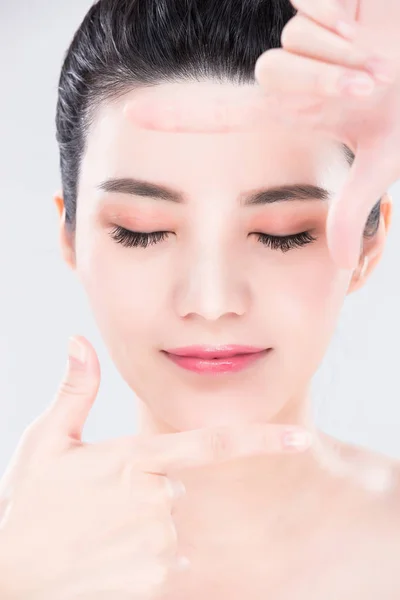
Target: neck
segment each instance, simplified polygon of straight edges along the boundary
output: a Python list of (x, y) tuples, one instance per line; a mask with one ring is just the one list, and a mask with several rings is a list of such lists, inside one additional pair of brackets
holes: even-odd
[[(289, 399), (281, 410), (264, 421), (257, 420), (266, 424), (284, 424), (304, 427), (313, 433), (317, 433), (311, 414), (311, 400), (310, 389), (308, 386), (304, 391)], [(149, 409), (146, 403), (139, 399), (139, 435), (157, 435), (171, 433), (179, 433), (178, 429), (160, 418)]]

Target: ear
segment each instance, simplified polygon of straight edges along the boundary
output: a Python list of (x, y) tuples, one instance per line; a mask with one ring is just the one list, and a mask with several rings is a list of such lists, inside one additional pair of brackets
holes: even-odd
[(72, 270), (76, 270), (75, 242), (74, 235), (68, 231), (65, 220), (66, 214), (62, 191), (57, 191), (53, 197), (59, 216), (60, 222), (59, 235), (59, 239), (62, 255), (65, 262)]
[[(387, 237), (392, 221), (393, 211), (393, 202), (391, 197), (387, 193), (382, 197), (381, 206), (380, 221), (378, 230), (375, 236), (372, 238), (364, 240), (363, 251), (360, 257), (359, 267), (355, 270), (351, 281), (349, 285), (348, 294), (352, 293), (363, 287), (371, 274), (381, 259), (386, 245)], [(368, 259), (366, 263), (366, 258)]]

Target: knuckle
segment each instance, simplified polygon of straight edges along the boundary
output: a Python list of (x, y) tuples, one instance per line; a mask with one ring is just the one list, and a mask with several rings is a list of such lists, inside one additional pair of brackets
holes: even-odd
[(256, 437), (255, 442), (257, 447), (268, 453), (277, 445), (275, 444), (280, 444), (280, 432), (278, 428), (275, 432), (272, 427), (272, 429), (261, 427), (258, 432), (254, 432)]
[(305, 37), (306, 33), (312, 33), (309, 31), (311, 22), (308, 18), (303, 15), (299, 14), (287, 22), (282, 31), (281, 42), (283, 47), (295, 50), (296, 49), (304, 49), (307, 37)]
[(61, 381), (59, 388), (59, 395), (64, 396), (74, 396), (79, 397), (85, 395), (87, 390), (82, 386), (77, 385), (77, 381), (72, 381), (68, 377), (64, 377)]
[(283, 50), (280, 48), (277, 49), (273, 48), (262, 54), (258, 59), (256, 63), (256, 68), (255, 70), (257, 78), (259, 78), (262, 80), (266, 79), (273, 73), (275, 69), (279, 69), (280, 63), (283, 57), (282, 54)]
[(224, 428), (218, 428), (206, 433), (206, 442), (209, 450), (211, 454), (211, 458), (217, 462), (222, 461), (228, 458), (232, 455), (233, 446), (233, 442), (231, 432)]
[(281, 48), (273, 48), (265, 52), (262, 56), (262, 63), (264, 67), (268, 69), (268, 68), (272, 71), (281, 64), (282, 60), (285, 58), (284, 54), (284, 50)]
[(282, 31), (281, 38), (281, 42), (282, 46), (288, 48), (297, 45), (298, 41), (302, 39), (301, 33), (301, 23), (298, 18), (294, 18), (287, 22)]

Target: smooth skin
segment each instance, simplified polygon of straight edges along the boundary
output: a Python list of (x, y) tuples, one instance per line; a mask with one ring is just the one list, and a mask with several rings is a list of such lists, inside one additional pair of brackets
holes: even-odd
[[(366, 242), (356, 272), (338, 269), (329, 256), (325, 232), (328, 203), (314, 201), (276, 204), (251, 210), (241, 207), (237, 199), (248, 190), (296, 181), (320, 182), (335, 191), (349, 171), (341, 151), (329, 145), (323, 136), (279, 127), (271, 114), (268, 128), (256, 133), (192, 135), (166, 134), (130, 127), (123, 108), (139, 99), (163, 104), (177, 91), (181, 107), (199, 98), (210, 115), (227, 99), (252, 102), (254, 85), (244, 89), (204, 82), (165, 84), (147, 90), (133, 91), (111, 105), (104, 106), (91, 132), (82, 166), (75, 242), (65, 233), (62, 195), (55, 197), (60, 217), (60, 238), (65, 261), (77, 274), (88, 296), (107, 346), (121, 375), (138, 397), (142, 436), (223, 424), (240, 425), (251, 422), (300, 425), (314, 432), (312, 448), (296, 456), (268, 455), (191, 469), (175, 469), (173, 475), (185, 483), (187, 493), (173, 511), (182, 553), (191, 559), (191, 568), (183, 574), (169, 573), (164, 600), (184, 600), (261, 598), (270, 595), (276, 600), (335, 600), (339, 597), (354, 600), (392, 600), (394, 585), (399, 589), (397, 557), (400, 543), (398, 462), (331, 438), (315, 429), (308, 413), (310, 380), (329, 343), (345, 296), (363, 287), (382, 257), (391, 220), (391, 198), (384, 196), (378, 233)], [(266, 363), (232, 378), (216, 379), (193, 376), (177, 369), (162, 356), (160, 348), (210, 341), (251, 343), (274, 348)], [(187, 201), (180, 205), (142, 197), (98, 193), (95, 187), (106, 175), (131, 176), (183, 191)], [(261, 246), (254, 232), (282, 235), (302, 231), (311, 226), (318, 240), (314, 244), (285, 253)], [(145, 248), (124, 248), (113, 243), (106, 234), (118, 225), (133, 231), (169, 231), (163, 243)], [(363, 278), (360, 270), (367, 255), (370, 260)]]
[[(61, 246), (66, 263), (78, 271), (114, 360), (130, 386), (142, 396), (143, 426), (139, 437), (93, 445), (84, 444), (79, 437), (99, 386), (99, 365), (87, 340), (79, 339), (89, 349), (92, 375), (69, 371), (52, 407), (28, 429), (2, 483), (11, 500), (4, 502), (3, 534), (0, 539), (4, 595), (5, 600), (91, 599), (117, 600), (158, 596), (162, 580), (161, 600), (219, 600), (224, 596), (237, 600), (272, 597), (276, 600), (397, 600), (400, 594), (398, 559), (400, 547), (400, 482), (398, 462), (318, 434), (309, 450), (286, 454), (280, 443), (282, 421), (301, 425), (306, 396), (298, 385), (322, 357), (343, 297), (364, 285), (381, 258), (391, 219), (391, 199), (385, 194), (379, 233), (363, 250), (371, 258), (366, 274), (341, 272), (330, 263), (323, 228), (328, 213), (322, 205), (305, 208), (302, 218), (321, 228), (318, 245), (283, 256), (250, 243), (246, 231), (267, 230), (277, 235), (301, 230), (291, 222), (300, 209), (256, 215), (253, 222), (245, 222), (231, 200), (243, 190), (281, 176), (285, 180), (299, 174), (315, 179), (314, 160), (323, 148), (309, 135), (307, 148), (289, 137), (282, 143), (282, 132), (232, 141), (224, 137), (160, 142), (142, 132), (139, 143), (127, 126), (122, 106), (105, 108), (101, 127), (91, 133), (79, 201), (77, 245), (66, 235), (62, 194), (54, 198), (60, 217)], [(184, 341), (199, 342), (199, 335), (222, 323), (233, 334), (234, 324), (242, 324), (249, 338), (234, 341), (270, 341), (275, 347), (274, 361), (248, 379), (240, 377), (212, 393), (173, 371), (153, 349), (158, 344)], [(141, 212), (121, 199), (99, 213), (92, 190), (111, 164), (125, 174), (164, 180), (188, 191), (190, 208), (183, 212)], [(174, 239), (148, 251), (114, 248), (103, 233), (113, 220), (134, 230), (175, 230), (193, 246), (181, 249)], [(172, 507), (161, 482), (166, 477), (184, 482), (187, 493)], [(171, 515), (178, 534), (179, 553), (190, 557), (191, 568), (179, 574), (172, 565), (178, 545), (171, 534)], [(239, 441), (230, 429), (211, 433), (204, 425), (229, 419), (231, 424), (247, 423)], [(201, 89), (179, 84), (179, 97), (199, 97)], [(249, 106), (253, 98), (249, 89), (240, 99), (227, 87), (226, 94)], [(161, 87), (152, 97), (159, 106), (166, 99), (169, 87)], [(219, 89), (213, 102), (201, 101), (215, 115), (220, 105)], [(261, 416), (268, 422), (255, 429), (247, 422)], [(295, 389), (298, 393), (298, 404), (284, 403)], [(188, 260), (188, 271), (177, 268), (178, 257)], [(262, 436), (254, 457), (255, 430)], [(214, 223), (214, 228), (200, 228), (201, 222)], [(52, 513), (50, 506), (61, 506), (60, 514)], [(247, 284), (256, 281), (259, 287), (250, 290)], [(290, 379), (284, 368), (291, 364)], [(232, 261), (232, 246), (238, 255)], [(200, 325), (194, 338), (194, 324)]]
[[(311, 101), (305, 111), (301, 109), (296, 113), (307, 127), (326, 132), (348, 144), (357, 155), (348, 180), (331, 207), (327, 223), (328, 243), (334, 259), (343, 267), (353, 268), (357, 264), (359, 243), (365, 221), (375, 202), (400, 178), (400, 162), (398, 150), (400, 141), (400, 51), (399, 39), (400, 29), (400, 3), (396, 0), (337, 0), (336, 4), (330, 0), (290, 0), (299, 13), (287, 23), (282, 34), (282, 49), (269, 50), (258, 61), (255, 71), (264, 92), (294, 95), (308, 95)], [(365, 71), (369, 71), (374, 77), (368, 79), (377, 85), (368, 93), (368, 83), (361, 85), (361, 92), (354, 89), (354, 77), (369, 78)], [(343, 36), (336, 29), (342, 20), (353, 26), (354, 34)]]
[[(207, 114), (199, 101), (178, 109), (172, 101), (168, 106), (136, 101), (127, 111), (132, 121), (142, 127), (167, 131), (204, 131), (208, 128), (230, 131), (260, 129), (265, 121), (265, 115), (275, 111), (275, 116), (294, 126), (323, 132), (335, 139), (346, 143), (357, 156), (346, 183), (332, 202), (327, 221), (328, 244), (333, 260), (342, 268), (355, 269), (358, 263), (361, 235), (367, 217), (376, 202), (400, 178), (400, 161), (398, 151), (400, 140), (400, 49), (399, 41), (400, 5), (397, 0), (339, 0), (291, 0), (298, 13), (285, 25), (281, 40), (282, 48), (269, 50), (260, 57), (256, 65), (256, 76), (263, 94), (248, 103), (237, 102), (231, 106), (218, 106), (214, 115)], [(358, 90), (353, 86), (356, 80), (359, 84)]]
[[(82, 431), (100, 386), (100, 365), (95, 351), (85, 338), (77, 337), (79, 347), (73, 351), (76, 357), (86, 352), (87, 359), (84, 365), (72, 356), (57, 394), (48, 409), (28, 427), (1, 483), (2, 511), (0, 534), (0, 593), (2, 600), (138, 600), (165, 597), (169, 575), (191, 566), (179, 561), (178, 540), (172, 512), (177, 500), (185, 494), (185, 488), (181, 481), (169, 477), (171, 470), (215, 465), (239, 458), (266, 454), (299, 453), (308, 448), (311, 437), (303, 445), (293, 446), (294, 435), (305, 432), (302, 428), (257, 424), (241, 428), (211, 428), (165, 435), (128, 437), (92, 444), (82, 442)], [(177, 593), (170, 589), (172, 597)]]

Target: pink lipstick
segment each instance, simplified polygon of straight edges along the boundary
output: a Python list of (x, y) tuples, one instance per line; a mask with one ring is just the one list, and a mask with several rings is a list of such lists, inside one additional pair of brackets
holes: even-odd
[(164, 351), (167, 357), (173, 362), (184, 369), (201, 374), (216, 374), (240, 371), (257, 361), (265, 357), (269, 349), (250, 346), (236, 345), (226, 345), (222, 346), (192, 346), (181, 348), (175, 348)]

